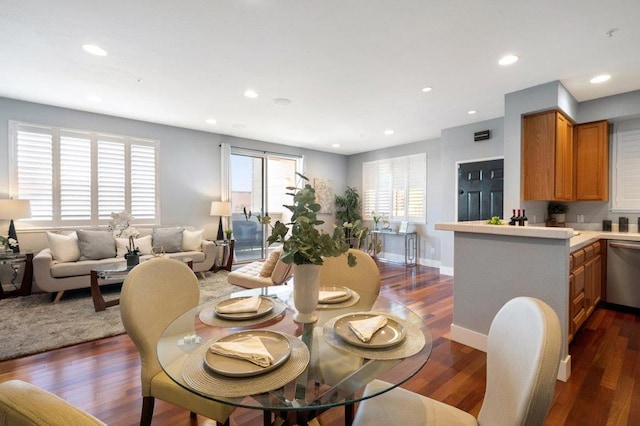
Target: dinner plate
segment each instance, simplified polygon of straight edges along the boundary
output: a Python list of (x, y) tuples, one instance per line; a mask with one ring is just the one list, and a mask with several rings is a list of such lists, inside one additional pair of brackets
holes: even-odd
[(369, 342), (363, 342), (354, 333), (349, 326), (350, 321), (362, 320), (377, 316), (377, 314), (369, 313), (355, 313), (348, 314), (338, 318), (335, 322), (334, 329), (336, 333), (346, 342), (353, 345), (366, 348), (384, 348), (393, 346), (399, 344), (404, 340), (406, 333), (405, 327), (401, 324), (393, 319), (387, 316), (387, 321), (386, 325), (376, 332), (372, 337)]
[(350, 299), (352, 296), (352, 292), (349, 288), (345, 287), (337, 286), (329, 286), (327, 287), (320, 287), (319, 291), (344, 291), (347, 293), (343, 296), (337, 297), (327, 301), (319, 301), (319, 303), (324, 304), (331, 304), (340, 303)]
[(291, 345), (287, 337), (280, 333), (267, 330), (248, 330), (234, 333), (208, 343), (209, 347), (213, 342), (240, 342), (252, 337), (259, 337), (265, 347), (274, 358), (273, 363), (267, 367), (262, 367), (249, 361), (213, 353), (209, 350), (207, 350), (204, 360), (205, 365), (214, 372), (225, 376), (234, 377), (249, 377), (265, 373), (273, 370), (277, 368), (287, 361), (291, 354)]
[(221, 318), (232, 320), (244, 320), (256, 318), (267, 314), (272, 311), (274, 304), (270, 298), (261, 297), (261, 302), (257, 312), (229, 313), (224, 313), (218, 312), (218, 307), (226, 306), (249, 298), (249, 296), (244, 297), (238, 297), (226, 299), (216, 304), (214, 311), (215, 315)]

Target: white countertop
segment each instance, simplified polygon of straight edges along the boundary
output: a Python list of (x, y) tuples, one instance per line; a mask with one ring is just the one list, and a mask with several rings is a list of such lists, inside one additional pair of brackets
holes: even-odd
[(459, 222), (439, 223), (435, 225), (435, 230), (473, 233), (523, 237), (535, 238), (560, 239), (570, 240), (569, 245), (571, 251), (579, 249), (592, 243), (600, 239), (616, 239), (628, 241), (640, 241), (640, 233), (630, 232), (580, 231), (572, 228), (562, 228), (538, 226), (530, 226), (524, 227), (504, 225), (489, 225), (484, 221), (470, 221), (468, 222)]

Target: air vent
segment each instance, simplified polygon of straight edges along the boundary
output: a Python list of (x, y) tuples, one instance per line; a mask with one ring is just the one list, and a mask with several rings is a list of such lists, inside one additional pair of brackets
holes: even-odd
[(490, 131), (491, 130), (485, 130), (483, 131), (479, 131), (474, 133), (474, 141), (476, 142), (490, 139), (491, 136)]

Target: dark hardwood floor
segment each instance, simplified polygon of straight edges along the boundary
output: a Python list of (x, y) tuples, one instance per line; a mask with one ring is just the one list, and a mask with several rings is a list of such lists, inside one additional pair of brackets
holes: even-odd
[[(557, 382), (554, 402), (546, 425), (640, 425), (640, 315), (599, 308), (576, 336), (570, 348), (572, 359), (572, 374), (568, 382)], [(139, 361), (137, 351), (126, 335), (122, 335), (0, 363), (0, 381), (17, 378), (33, 383), (62, 397), (111, 425), (138, 425), (141, 406), (139, 382)], [(486, 357), (484, 353), (449, 340), (449, 328), (452, 321), (452, 277), (440, 276), (437, 269), (420, 266), (411, 268), (389, 263), (379, 263), (383, 279), (382, 295), (401, 301), (423, 316), (431, 331), (434, 342), (432, 356), (422, 371), (403, 386), (408, 389), (458, 407), (475, 415), (479, 412), (484, 393)], [(153, 425), (192, 425), (188, 412), (157, 400)], [(237, 409), (231, 417), (231, 425), (260, 425), (262, 420), (260, 412)], [(320, 416), (321, 425), (343, 425), (343, 409), (333, 409)], [(199, 416), (196, 424), (210, 425), (215, 423)]]

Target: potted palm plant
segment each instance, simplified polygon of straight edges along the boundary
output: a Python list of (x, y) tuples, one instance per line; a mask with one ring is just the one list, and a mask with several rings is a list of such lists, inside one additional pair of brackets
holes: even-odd
[[(294, 303), (298, 312), (293, 318), (300, 322), (314, 322), (317, 318), (315, 311), (318, 302), (319, 282), (319, 268), (323, 263), (323, 258), (340, 256), (348, 251), (349, 247), (342, 227), (334, 225), (333, 232), (329, 233), (317, 228), (325, 222), (318, 219), (317, 214), (321, 207), (316, 201), (314, 188), (308, 183), (308, 179), (301, 174), (297, 173), (300, 179), (306, 183), (301, 187), (287, 187), (293, 197), (293, 205), (284, 205), (292, 214), (290, 222), (285, 224), (279, 221), (272, 225), (270, 216), (258, 216), (258, 222), (271, 227), (271, 234), (267, 240), (269, 244), (282, 243), (282, 249), (281, 260), (288, 264), (293, 264), (294, 276)], [(350, 266), (354, 266), (356, 262), (355, 256), (349, 254), (347, 261)]]

